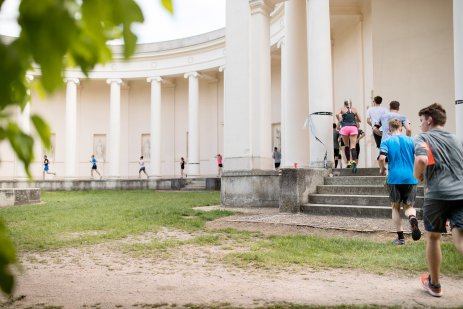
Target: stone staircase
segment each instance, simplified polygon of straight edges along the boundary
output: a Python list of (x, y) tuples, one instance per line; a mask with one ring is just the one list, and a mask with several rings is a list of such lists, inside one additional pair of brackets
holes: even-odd
[(220, 178), (211, 177), (209, 178), (183, 178), (179, 189), (183, 191), (195, 191), (216, 190), (220, 190)]
[[(364, 217), (387, 218), (391, 218), (391, 210), (388, 191), (384, 185), (385, 181), (385, 177), (379, 176), (379, 168), (359, 168), (357, 173), (353, 174), (350, 169), (339, 169), (333, 170), (333, 177), (325, 177), (324, 181), (324, 185), (317, 186), (316, 193), (309, 195), (307, 204), (302, 205), (301, 211), (308, 214), (349, 216)], [(423, 204), (423, 187), (419, 185), (415, 204), (418, 219), (422, 218), (421, 208)]]
[(185, 191), (202, 191), (206, 190), (206, 179), (204, 178), (189, 178), (191, 179), (186, 178), (184, 181), (185, 186), (180, 190)]

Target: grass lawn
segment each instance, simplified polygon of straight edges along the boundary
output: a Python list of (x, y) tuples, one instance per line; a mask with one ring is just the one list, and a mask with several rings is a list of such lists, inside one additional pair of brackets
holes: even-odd
[[(219, 192), (163, 192), (147, 190), (134, 191), (42, 192), (42, 198), (45, 204), (4, 208), (0, 209), (0, 217), (6, 222), (12, 238), (20, 252), (50, 250), (66, 247), (76, 247), (88, 244), (94, 244), (149, 232), (156, 232), (162, 227), (172, 228), (188, 231), (203, 231), (202, 235), (187, 241), (154, 241), (150, 243), (134, 244), (129, 250), (140, 252), (148, 252), (161, 249), (167, 252), (172, 248), (184, 245), (209, 246), (227, 246), (230, 251), (225, 260), (231, 263), (245, 267), (275, 267), (301, 265), (319, 268), (355, 268), (379, 273), (383, 272), (403, 270), (416, 273), (426, 271), (425, 250), (425, 241), (408, 242), (406, 246), (394, 246), (388, 242), (379, 242), (341, 237), (322, 237), (310, 235), (274, 236), (243, 232), (230, 229), (218, 231), (206, 231), (204, 227), (206, 222), (232, 213), (220, 210), (208, 212), (193, 210), (194, 206), (215, 205), (219, 203)], [(443, 247), (443, 255), (442, 274), (463, 277), (463, 257), (458, 253), (450, 242), (444, 242)], [(233, 245), (250, 247), (246, 252), (233, 252)], [(80, 237), (68, 237), (76, 234)]]
[[(0, 209), (0, 216), (8, 226), (13, 240), (19, 251), (31, 251), (46, 250), (97, 243), (109, 240), (120, 239), (126, 236), (158, 231), (160, 227), (170, 227), (190, 231), (202, 229), (206, 221), (231, 214), (226, 211), (214, 211), (210, 212), (194, 211), (192, 207), (203, 205), (219, 205), (219, 194), (215, 192), (163, 192), (148, 190), (136, 191), (94, 191), (72, 192), (42, 192), (42, 200), (46, 203), (39, 205), (30, 205)], [(66, 237), (77, 233), (81, 237)]]

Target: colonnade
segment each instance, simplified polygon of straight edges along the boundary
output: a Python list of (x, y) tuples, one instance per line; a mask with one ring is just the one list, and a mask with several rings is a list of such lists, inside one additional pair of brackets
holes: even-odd
[[(78, 89), (80, 82), (79, 78), (66, 78), (65, 103), (65, 144), (64, 167), (64, 178), (71, 179), (79, 177), (78, 172), (78, 161), (77, 157), (78, 149), (77, 115)], [(108, 160), (109, 168), (106, 177), (111, 178), (121, 178), (120, 174), (121, 132), (121, 88), (124, 81), (118, 78), (105, 80), (109, 86), (109, 116), (108, 149)], [(188, 174), (197, 177), (200, 173), (199, 151), (200, 147), (199, 142), (199, 79), (202, 75), (197, 72), (187, 72), (184, 76), (188, 81), (188, 159)], [(150, 136), (151, 154), (150, 169), (148, 173), (155, 177), (161, 177), (161, 135), (162, 83), (172, 84), (159, 76), (146, 78), (151, 90), (150, 95)], [(30, 133), (30, 104), (27, 104), (23, 111), (19, 113), (18, 122), (24, 132)], [(15, 173), (16, 179), (25, 177), (23, 165), (16, 164)]]
[[(332, 162), (332, 109), (333, 97), (329, 0), (295, 0), (285, 2), (285, 34), (283, 40), (277, 45), (281, 47), (282, 63), (281, 129), (282, 135), (282, 167), (292, 167), (295, 162), (301, 167), (323, 167), (325, 155)], [(272, 158), (270, 100), (271, 87), (270, 74), (271, 63), (270, 58), (270, 14), (278, 1), (272, 0), (249, 0), (249, 3), (229, 1), (230, 10), (244, 14), (249, 12), (249, 40), (242, 32), (245, 25), (234, 24), (233, 16), (227, 19), (227, 52), (226, 56), (227, 70), (225, 76), (226, 107), (227, 111), (224, 116), (226, 123), (240, 123), (244, 117), (249, 123), (238, 128), (226, 127), (225, 136), (226, 149), (225, 154), (227, 169), (236, 170), (271, 169)], [(310, 120), (316, 132), (303, 128), (304, 123), (310, 112)], [(240, 86), (237, 80), (244, 80), (244, 74), (249, 74), (249, 87)], [(249, 108), (234, 110), (226, 105), (235, 105), (248, 103)], [(240, 130), (241, 137), (250, 136), (250, 140), (238, 139), (235, 133), (226, 130)], [(238, 87), (249, 94), (247, 99), (241, 94), (232, 91)], [(242, 59), (246, 49), (245, 41), (250, 43), (247, 59)]]

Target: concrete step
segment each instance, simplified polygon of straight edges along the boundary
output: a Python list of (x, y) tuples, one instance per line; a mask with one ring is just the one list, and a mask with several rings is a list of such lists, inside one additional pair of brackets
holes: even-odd
[(334, 177), (325, 177), (324, 182), (325, 185), (336, 185), (340, 186), (345, 185), (351, 186), (352, 185), (384, 185), (386, 178), (383, 176), (355, 176), (347, 177), (338, 176)]
[(351, 168), (333, 169), (333, 172), (332, 170), (333, 175), (338, 176), (354, 176), (352, 175), (359, 176), (379, 176), (379, 167), (375, 167), (377, 168), (359, 168), (357, 169), (357, 173), (353, 174)]
[[(311, 204), (318, 204), (341, 205), (368, 206), (390, 206), (390, 201), (388, 195), (343, 195), (321, 194), (309, 194), (308, 202)], [(422, 207), (424, 198), (422, 196), (416, 198), (415, 202), (415, 206), (420, 208)]]
[[(356, 217), (377, 218), (391, 218), (391, 207), (385, 206), (372, 206), (364, 205), (366, 206), (350, 205), (339, 205), (319, 204), (315, 204), (309, 203), (301, 206), (301, 212), (306, 214), (321, 215), (344, 216)], [(416, 208), (417, 214), (417, 219), (422, 219), (422, 208)], [(401, 210), (401, 215), (404, 216), (403, 210)]]
[(185, 191), (202, 191), (206, 190), (206, 179), (197, 179), (191, 178), (193, 179), (185, 179), (185, 186), (180, 190)]
[[(387, 188), (383, 185), (351, 185), (347, 186), (343, 185), (321, 185), (317, 187), (317, 193), (320, 194), (343, 195), (384, 195), (388, 196), (388, 192)], [(418, 186), (417, 191), (417, 196), (424, 196), (424, 189), (422, 186)]]

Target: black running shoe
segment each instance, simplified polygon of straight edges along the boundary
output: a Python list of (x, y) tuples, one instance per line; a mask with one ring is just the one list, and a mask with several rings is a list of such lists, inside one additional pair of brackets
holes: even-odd
[(418, 226), (418, 220), (415, 218), (417, 217), (412, 217), (409, 221), (411, 226), (412, 234), (412, 239), (415, 241), (419, 240), (421, 237), (421, 232)]

